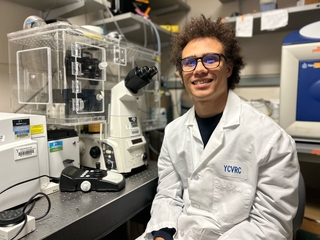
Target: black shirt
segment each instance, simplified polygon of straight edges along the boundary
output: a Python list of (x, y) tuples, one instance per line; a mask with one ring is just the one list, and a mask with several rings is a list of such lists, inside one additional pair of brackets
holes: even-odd
[(222, 116), (223, 112), (220, 113), (212, 117), (206, 118), (200, 118), (200, 117), (196, 115), (196, 119), (199, 127), (199, 129), (202, 139), (204, 146), (205, 147), (210, 138), (210, 137), (218, 124)]

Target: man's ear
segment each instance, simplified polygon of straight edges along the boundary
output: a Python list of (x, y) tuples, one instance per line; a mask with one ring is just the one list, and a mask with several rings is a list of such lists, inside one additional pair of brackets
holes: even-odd
[(176, 71), (174, 75), (176, 75), (174, 76), (179, 78), (181, 83), (184, 84), (183, 82), (182, 73), (181, 75), (179, 71)]
[(233, 69), (233, 65), (232, 64), (228, 64), (227, 69), (227, 73), (228, 77), (230, 77), (232, 73)]

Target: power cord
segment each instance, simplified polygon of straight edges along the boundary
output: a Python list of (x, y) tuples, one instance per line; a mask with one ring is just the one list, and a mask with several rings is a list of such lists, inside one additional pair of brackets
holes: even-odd
[[(15, 209), (6, 210), (2, 212), (0, 212), (0, 227), (5, 227), (9, 226), (23, 222), (22, 226), (20, 227), (18, 231), (11, 239), (12, 240), (16, 238), (22, 231), (26, 225), (28, 220), (27, 217), (33, 209), (35, 205), (35, 201), (39, 195), (41, 195), (45, 197), (48, 203), (48, 207), (47, 210), (44, 215), (36, 218), (34, 219), (37, 220), (44, 218), (49, 212), (51, 208), (51, 202), (47, 194), (41, 192), (37, 192), (39, 193), (34, 194), (25, 204), (21, 210), (21, 208)], [(42, 175), (37, 177), (26, 180), (13, 185), (0, 192), (0, 194), (1, 194), (10, 189), (21, 184), (35, 180), (44, 177), (48, 177), (52, 182), (59, 183), (59, 178), (53, 177), (46, 175)]]
[(59, 178), (46, 175), (40, 175), (40, 176), (26, 180), (15, 184), (7, 188), (0, 192), (0, 194), (1, 194), (10, 189), (17, 186), (31, 181), (36, 180), (40, 178), (45, 177), (49, 178), (50, 180), (51, 181), (55, 183), (59, 183)]

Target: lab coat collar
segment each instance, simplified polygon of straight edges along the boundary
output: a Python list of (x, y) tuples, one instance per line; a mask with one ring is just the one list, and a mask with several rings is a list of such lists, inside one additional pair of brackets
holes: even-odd
[[(224, 110), (223, 115), (221, 120), (223, 124), (223, 128), (227, 128), (241, 124), (240, 123), (241, 101), (241, 99), (231, 90), (229, 90), (228, 95), (227, 102)], [(193, 105), (189, 112), (188, 118), (185, 124), (187, 126), (192, 126), (196, 123), (195, 120), (195, 112), (194, 107)]]
[(234, 126), (238, 126), (240, 123), (241, 103), (241, 99), (231, 90), (229, 90), (227, 101), (223, 114), (222, 118), (221, 120), (223, 124), (223, 128), (229, 128)]

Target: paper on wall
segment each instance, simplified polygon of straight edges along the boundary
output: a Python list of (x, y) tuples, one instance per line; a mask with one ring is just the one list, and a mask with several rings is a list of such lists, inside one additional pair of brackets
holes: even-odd
[(286, 9), (277, 9), (279, 10), (274, 10), (268, 11), (261, 13), (261, 31), (266, 30), (274, 30), (285, 26), (288, 25), (288, 10)]
[(251, 15), (243, 15), (236, 18), (236, 37), (252, 37), (253, 33), (253, 16)]

